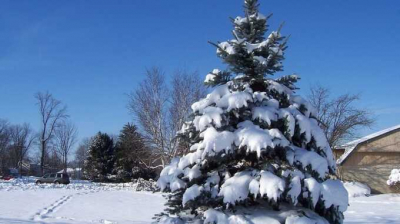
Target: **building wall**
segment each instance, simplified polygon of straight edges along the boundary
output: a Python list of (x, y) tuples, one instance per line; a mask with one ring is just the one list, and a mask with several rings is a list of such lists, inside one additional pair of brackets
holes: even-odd
[(392, 165), (379, 165), (377, 166), (365, 166), (343, 167), (339, 167), (338, 171), (340, 176), (342, 180), (347, 181), (355, 181), (367, 184), (371, 189), (372, 193), (376, 194), (377, 193), (400, 193), (399, 189), (395, 187), (386, 185), (386, 182), (390, 174), (391, 170), (399, 167)]
[(392, 169), (400, 169), (400, 131), (394, 132), (372, 141), (360, 144), (349, 156), (345, 162), (338, 168), (338, 173), (341, 178), (346, 181), (356, 181), (364, 183), (371, 187), (373, 193), (399, 193), (398, 188), (388, 186), (386, 183)]
[(396, 166), (400, 168), (400, 152), (361, 152), (355, 151), (357, 152), (354, 152), (350, 155), (342, 166), (345, 167), (366, 166), (370, 166), (389, 165)]
[(390, 133), (379, 138), (375, 140), (363, 143), (359, 145), (357, 151), (362, 152), (400, 152), (400, 130), (397, 130), (397, 131)]

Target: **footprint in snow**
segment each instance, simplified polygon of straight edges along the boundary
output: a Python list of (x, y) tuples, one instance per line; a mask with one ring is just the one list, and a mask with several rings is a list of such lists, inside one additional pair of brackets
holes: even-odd
[(70, 195), (68, 196), (64, 196), (52, 204), (48, 207), (43, 208), (43, 209), (35, 214), (31, 219), (31, 220), (35, 221), (39, 221), (45, 219), (49, 217), (51, 213), (52, 213), (73, 197), (74, 196)]

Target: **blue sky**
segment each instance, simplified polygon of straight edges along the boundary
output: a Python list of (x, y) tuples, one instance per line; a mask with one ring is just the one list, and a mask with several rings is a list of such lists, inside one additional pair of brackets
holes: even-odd
[[(128, 100), (125, 94), (133, 90), (142, 79), (146, 67), (161, 66), (168, 74), (178, 69), (196, 70), (203, 76), (213, 68), (226, 68), (215, 55), (215, 50), (207, 41), (224, 41), (230, 39), (232, 27), (229, 18), (242, 14), (242, 0), (213, 0), (191, 1), (186, 0), (164, 1), (146, 0), (113, 1), (91, 0), (45, 1), (31, 0), (17, 1), (8, 0), (0, 2), (0, 118), (8, 119), (11, 123), (29, 122), (37, 130), (39, 117), (33, 94), (39, 91), (49, 91), (58, 99), (67, 104), (71, 118), (78, 127), (81, 138), (91, 136), (98, 131), (118, 133), (122, 126), (133, 119), (126, 108)], [(400, 123), (400, 68), (400, 2), (396, 0), (373, 0), (334, 1), (306, 0), (267, 1), (261, 0), (261, 12), (265, 14), (274, 13), (270, 21), (271, 29), (277, 28), (281, 22), (286, 21), (282, 34), (291, 34), (285, 62), (285, 74), (298, 73), (302, 78), (299, 85), (303, 96), (312, 84), (318, 83), (332, 89), (333, 95), (345, 93), (362, 93), (362, 100), (358, 105), (373, 112), (378, 120), (372, 130), (362, 130), (362, 135)]]

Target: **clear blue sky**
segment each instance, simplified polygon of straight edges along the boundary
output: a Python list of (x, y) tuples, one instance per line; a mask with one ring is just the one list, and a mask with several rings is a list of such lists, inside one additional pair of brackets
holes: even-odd
[[(117, 133), (125, 123), (133, 120), (126, 107), (128, 101), (125, 95), (134, 89), (142, 78), (146, 67), (159, 66), (168, 72), (183, 68), (192, 71), (197, 70), (204, 76), (213, 69), (225, 67), (215, 55), (215, 50), (207, 41), (223, 41), (231, 38), (231, 24), (228, 18), (242, 15), (242, 0), (160, 1), (151, 0), (107, 1), (92, 0), (84, 1), (45, 1), (31, 0), (17, 1), (1, 1), (0, 15), (0, 118), (6, 118), (12, 123), (29, 122), (37, 130), (39, 118), (33, 95), (39, 91), (49, 91), (58, 99), (67, 104), (72, 119), (78, 127), (81, 138), (91, 136), (98, 131)], [(372, 130), (363, 130), (364, 134), (400, 123), (400, 0), (360, 0), (344, 1), (299, 0), (271, 1), (261, 0), (261, 10), (264, 14), (275, 13), (270, 22), (272, 28), (277, 28), (281, 22), (286, 21), (283, 34), (292, 34), (286, 54), (284, 74), (297, 73), (302, 77), (300, 93), (304, 95), (311, 84), (318, 83), (333, 89), (333, 94), (349, 93), (362, 93), (362, 102), (358, 105), (374, 112), (378, 120)]]

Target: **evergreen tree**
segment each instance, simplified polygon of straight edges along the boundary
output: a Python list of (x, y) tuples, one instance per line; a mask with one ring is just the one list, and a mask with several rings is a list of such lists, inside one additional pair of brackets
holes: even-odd
[[(280, 28), (266, 36), (268, 16), (263, 16), (258, 10), (259, 5), (257, 0), (245, 0), (245, 17), (238, 17), (232, 20), (234, 27), (233, 40), (214, 44), (217, 48), (217, 55), (229, 66), (225, 72), (215, 69), (206, 76), (205, 84), (215, 87), (206, 98), (192, 105), (193, 114), (191, 120), (184, 125), (178, 136), (190, 145), (190, 153), (180, 158), (175, 159), (161, 172), (158, 184), (161, 189), (170, 192), (167, 212), (172, 215), (176, 215), (185, 221), (192, 219), (202, 219), (206, 223), (251, 223), (253, 213), (257, 213), (257, 218), (275, 218), (281, 223), (343, 223), (343, 213), (347, 208), (348, 200), (346, 191), (339, 180), (334, 180), (336, 168), (331, 149), (315, 117), (315, 111), (308, 102), (295, 93), (298, 78), (295, 74), (275, 79), (271, 75), (283, 70), (282, 63), (287, 40), (280, 32)], [(168, 217), (164, 216), (160, 221), (168, 221)]]
[(117, 175), (117, 178), (121, 181), (131, 181), (132, 178), (136, 179), (140, 177), (145, 179), (154, 178), (154, 171), (153, 171), (145, 166), (143, 161), (148, 160), (151, 154), (149, 149), (145, 146), (144, 140), (140, 133), (137, 130), (136, 126), (132, 124), (128, 123), (123, 128), (119, 136), (119, 139), (116, 145), (116, 162), (114, 170)]
[(95, 181), (99, 181), (103, 182), (105, 181), (109, 181), (108, 176), (112, 173), (114, 165), (115, 160), (114, 149), (115, 151), (114, 143), (111, 137), (105, 133), (100, 132), (90, 140), (91, 141), (88, 152), (88, 156), (85, 162), (84, 173), (86, 178)]

